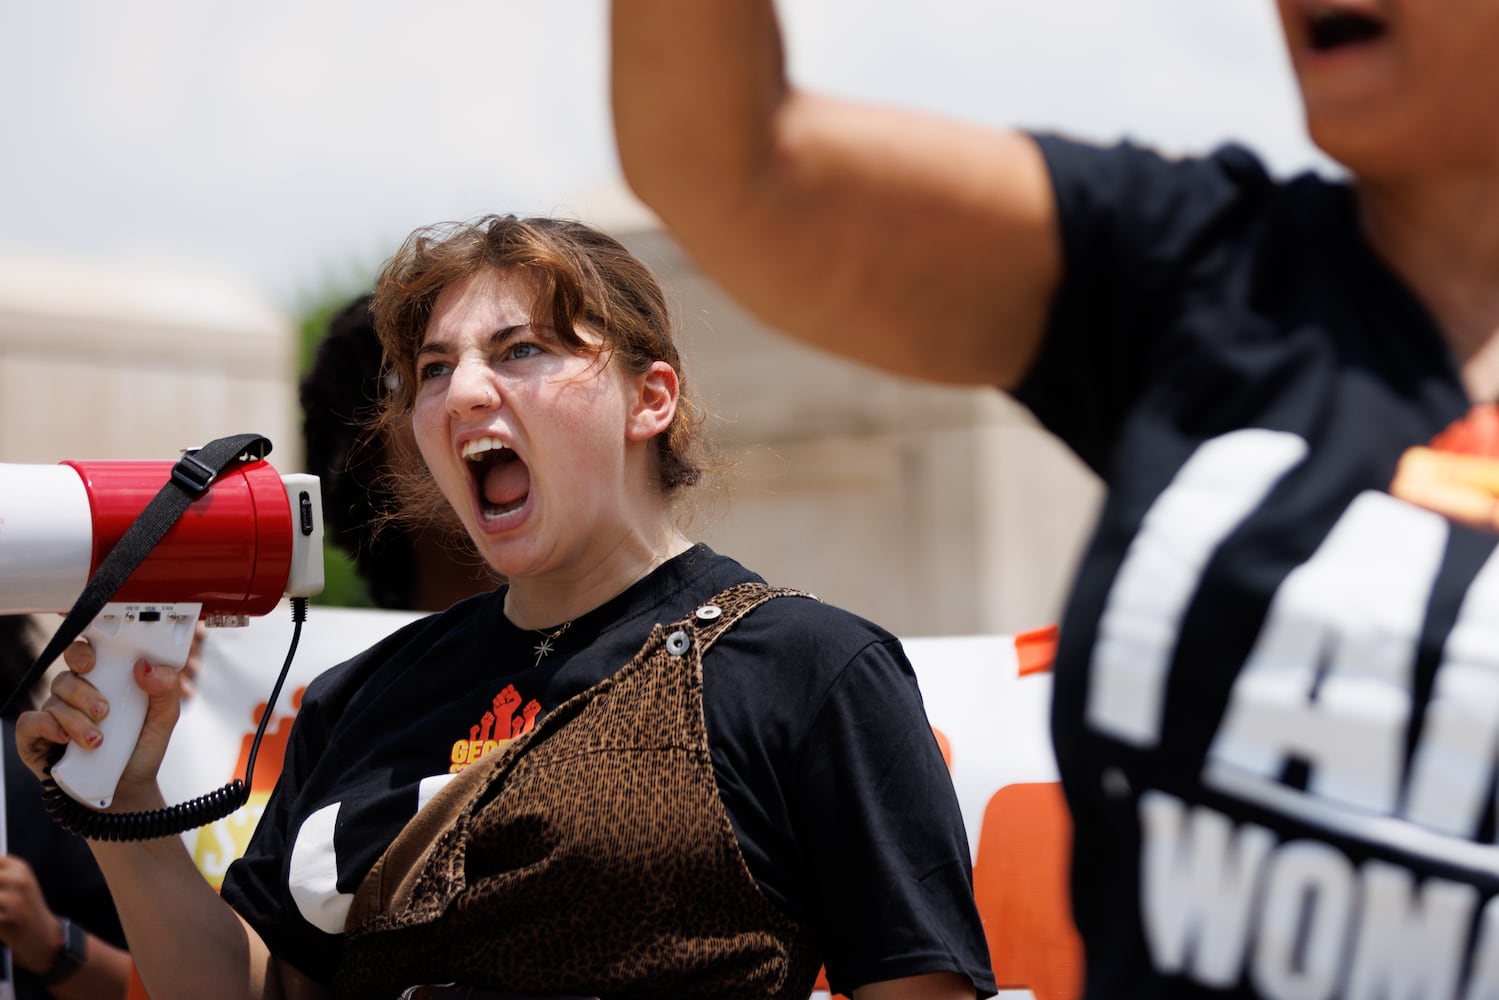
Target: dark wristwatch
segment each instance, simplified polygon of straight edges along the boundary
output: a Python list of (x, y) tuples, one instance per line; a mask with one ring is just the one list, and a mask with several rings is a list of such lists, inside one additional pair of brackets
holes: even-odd
[(62, 946), (50, 968), (39, 976), (40, 982), (46, 985), (54, 985), (62, 982), (75, 973), (85, 964), (87, 957), (87, 936), (84, 930), (65, 917), (60, 917), (59, 922), (62, 933)]

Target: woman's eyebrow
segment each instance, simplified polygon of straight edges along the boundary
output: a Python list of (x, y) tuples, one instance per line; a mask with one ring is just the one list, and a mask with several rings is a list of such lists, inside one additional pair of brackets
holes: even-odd
[[(491, 333), (487, 339), (487, 345), (491, 350), (502, 345), (519, 332), (533, 328), (531, 323), (523, 323), (500, 328)], [(415, 353), (419, 357), (424, 355), (448, 353), (452, 350), (447, 340), (439, 338), (434, 338), (426, 341), (420, 345)]]

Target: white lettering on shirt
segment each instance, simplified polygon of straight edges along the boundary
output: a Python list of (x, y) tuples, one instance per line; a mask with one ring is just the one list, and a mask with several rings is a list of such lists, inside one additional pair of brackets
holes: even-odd
[(1250, 428), (1207, 441), (1196, 450), (1149, 509), (1122, 562), (1099, 623), (1089, 674), (1087, 720), (1095, 729), (1136, 746), (1153, 746), (1158, 740), (1166, 680), (1182, 617), (1199, 584), (1203, 569), (1218, 546), (1256, 508), (1275, 483), (1306, 456), (1307, 444), (1294, 434)]
[[(1453, 528), (1439, 515), (1372, 490), (1353, 499), (1311, 558), (1288, 573), (1273, 595), (1254, 646), (1240, 669), (1200, 775), (1205, 787), (1294, 823), (1248, 822), (1220, 809), (1147, 788), (1139, 797), (1141, 914), (1149, 954), (1158, 970), (1222, 990), (1246, 983), (1269, 1000), (1499, 999), (1499, 901), (1460, 872), (1499, 879), (1499, 846), (1475, 840), (1495, 807), (1499, 745), (1499, 549), (1472, 580), (1440, 654), (1425, 707), (1416, 702), (1415, 674), (1433, 591)], [(1183, 619), (1214, 552), (1306, 453), (1293, 435), (1242, 430), (1203, 444), (1148, 512), (1108, 596), (1090, 669), (1087, 721), (1096, 731), (1147, 751), (1158, 744), (1167, 683)], [(1421, 870), (1420, 858), (1437, 863), (1440, 876)]]
[[(1279, 842), (1271, 830), (1252, 823), (1239, 823), (1211, 808), (1190, 805), (1164, 792), (1148, 791), (1139, 802), (1142, 837), (1142, 892), (1147, 943), (1156, 968), (1218, 989), (1232, 988), (1245, 974), (1266, 1000), (1384, 1000), (1388, 998), (1493, 998), (1499, 974), (1499, 924), (1492, 901), (1477, 915), (1478, 893), (1471, 885), (1433, 876), (1418, 884), (1408, 869), (1375, 859), (1358, 866), (1333, 845), (1306, 839)], [(1468, 959), (1468, 934), (1476, 919), (1480, 928), (1465, 992), (1459, 992)]]
[(1372, 491), (1356, 498), (1312, 557), (1289, 574), (1277, 590), (1258, 638), (1234, 684), (1229, 704), (1209, 754), (1210, 775), (1220, 768), (1236, 768), (1244, 779), (1278, 782), (1286, 764), (1298, 759), (1309, 766), (1308, 791), (1322, 799), (1385, 816), (1395, 811), (1403, 771), (1404, 737), (1411, 718), (1411, 676), (1426, 606), (1449, 530), (1443, 517)]

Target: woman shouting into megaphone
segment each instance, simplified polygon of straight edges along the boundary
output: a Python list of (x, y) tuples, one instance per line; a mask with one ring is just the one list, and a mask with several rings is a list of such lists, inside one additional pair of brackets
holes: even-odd
[[(661, 289), (649, 271), (610, 236), (575, 222), (493, 217), (417, 231), (383, 270), (372, 308), (395, 385), (380, 419), (410, 425), (426, 468), (407, 488), (413, 516), (455, 520), (504, 585), (409, 625), (320, 677), (306, 691), (278, 783), (249, 847), (214, 895), (177, 839), (92, 845), (118, 902), (135, 958), (152, 997), (387, 997), (418, 995), (806, 998), (822, 965), (834, 989), (863, 1000), (987, 996), (995, 989), (971, 889), (969, 848), (952, 787), (901, 644), (881, 628), (799, 592), (772, 586), (735, 561), (689, 539), (678, 525), (684, 495), (700, 478), (697, 424)], [(24, 716), (17, 737), (38, 774), (53, 743), (98, 741), (97, 720), (106, 712), (77, 654), (42, 711)], [(140, 663), (136, 677), (151, 699), (147, 728), (116, 794), (116, 809), (160, 806), (155, 771), (178, 708), (175, 675)]]

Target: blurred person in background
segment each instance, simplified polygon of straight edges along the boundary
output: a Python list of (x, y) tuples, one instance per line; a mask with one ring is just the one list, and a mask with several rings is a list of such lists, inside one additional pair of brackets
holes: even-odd
[[(3, 727), (5, 854), (0, 855), (0, 942), (9, 950), (16, 1000), (101, 1000), (125, 997), (131, 971), (131, 961), (109, 889), (84, 840), (55, 825), (44, 807), (41, 784), (16, 753), (14, 721), (31, 704), (20, 698), (0, 722)], [(22, 681), (40, 651), (38, 627), (29, 615), (4, 615), (0, 617), (0, 685), (7, 693)]]
[(907, 376), (1010, 391), (1105, 481), (1108, 495), (1060, 627), (1052, 735), (1073, 820), (1072, 903), (1085, 948), (1087, 997), (1499, 996), (1499, 894), (1494, 777), (1499, 770), (1499, 437), (1494, 434), (1499, 375), (1499, 5), (1486, 0), (1279, 0), (1278, 11), (1311, 138), (1347, 175), (1274, 178), (1255, 154), (1237, 144), (1189, 157), (1038, 132), (996, 129), (811, 93), (790, 79), (771, 0), (613, 0), (613, 99), (620, 159), (628, 181), (701, 267), (768, 323), (810, 343)]

